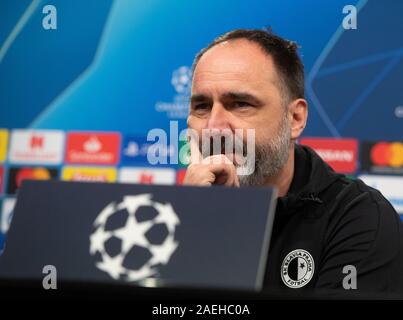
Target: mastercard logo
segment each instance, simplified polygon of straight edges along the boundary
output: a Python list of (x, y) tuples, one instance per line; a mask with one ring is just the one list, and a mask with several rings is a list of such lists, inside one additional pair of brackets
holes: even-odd
[(375, 165), (382, 166), (400, 167), (403, 166), (403, 143), (399, 142), (392, 142), (394, 143), (386, 142), (380, 142), (372, 146), (370, 154), (371, 160)]
[(16, 176), (16, 186), (20, 188), (22, 181), (27, 179), (34, 180), (48, 180), (52, 177), (50, 173), (47, 169), (43, 168), (24, 168), (19, 171)]

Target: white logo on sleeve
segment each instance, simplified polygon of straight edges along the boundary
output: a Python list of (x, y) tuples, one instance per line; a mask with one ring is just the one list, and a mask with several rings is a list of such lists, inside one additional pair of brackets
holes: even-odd
[(314, 273), (314, 261), (310, 253), (302, 249), (298, 249), (291, 252), (284, 258), (281, 269), (281, 276), (284, 284), (290, 288), (300, 288), (308, 284), (312, 278)]

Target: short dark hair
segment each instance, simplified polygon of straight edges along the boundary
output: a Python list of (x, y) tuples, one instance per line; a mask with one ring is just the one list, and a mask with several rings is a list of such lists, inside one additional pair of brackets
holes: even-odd
[(272, 57), (274, 63), (281, 82), (280, 89), (284, 91), (282, 94), (290, 100), (300, 98), (304, 98), (304, 67), (298, 53), (298, 46), (295, 42), (284, 39), (272, 32), (270, 28), (266, 28), (262, 30), (256, 29), (239, 29), (231, 31), (219, 36), (211, 42), (208, 46), (203, 49), (196, 55), (192, 68), (193, 72), (195, 69), (197, 64), (206, 51), (217, 45), (226, 41), (241, 39), (246, 39), (259, 45), (263, 51)]

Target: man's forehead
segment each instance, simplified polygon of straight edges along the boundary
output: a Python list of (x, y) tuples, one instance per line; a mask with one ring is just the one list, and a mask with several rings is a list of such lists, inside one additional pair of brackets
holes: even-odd
[(242, 39), (222, 43), (208, 50), (200, 59), (195, 69), (193, 77), (193, 84), (194, 88), (206, 82), (213, 84), (218, 82), (237, 83), (237, 82), (255, 84), (272, 82), (274, 84), (278, 81), (271, 56), (265, 54), (261, 48), (256, 44), (246, 40)]

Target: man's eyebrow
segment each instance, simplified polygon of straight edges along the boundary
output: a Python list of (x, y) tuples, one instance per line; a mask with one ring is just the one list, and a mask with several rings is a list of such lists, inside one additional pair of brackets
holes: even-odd
[(190, 101), (191, 103), (202, 102), (203, 102), (210, 99), (209, 97), (203, 94), (195, 94), (191, 96)]
[(249, 93), (245, 92), (225, 92), (221, 97), (226, 100), (244, 100), (257, 104), (261, 104), (261, 103), (260, 99), (253, 95)]
[[(230, 92), (226, 92), (221, 95), (221, 99), (228, 100), (244, 100), (249, 101), (256, 104), (261, 104), (261, 103), (260, 99), (253, 95), (249, 93), (245, 92), (238, 92), (232, 91)], [(201, 94), (195, 94), (191, 96), (190, 101), (192, 103), (203, 102), (207, 101), (211, 99), (207, 95)]]

